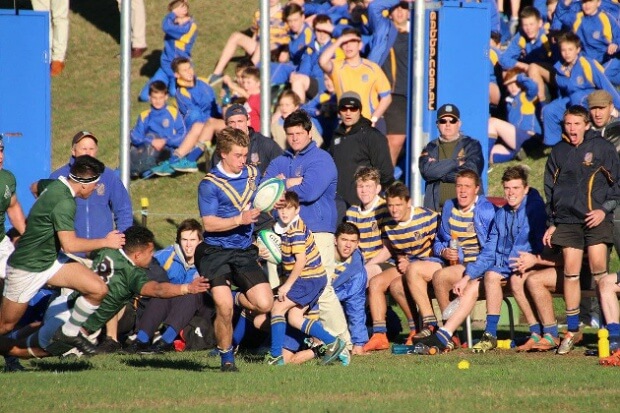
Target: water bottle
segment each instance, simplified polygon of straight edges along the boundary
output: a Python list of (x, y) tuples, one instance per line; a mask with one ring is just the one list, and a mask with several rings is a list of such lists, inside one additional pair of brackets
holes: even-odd
[(414, 347), (413, 354), (424, 355), (434, 355), (438, 353), (438, 348), (433, 346), (434, 347), (430, 347), (422, 343), (418, 343), (414, 345)]
[(608, 330), (603, 328), (598, 330), (598, 354), (599, 358), (604, 358), (609, 357), (610, 353), (610, 349), (609, 334)]
[[(458, 236), (454, 233), (453, 233), (450, 241), (449, 242), (449, 248), (458, 252), (459, 247), (459, 243)], [(454, 265), (459, 264), (458, 259), (455, 260), (451, 259), (449, 263), (451, 266)]]
[(458, 308), (460, 304), (460, 297), (457, 297), (457, 298), (450, 302), (449, 304), (444, 310), (442, 314), (442, 319), (444, 320), (448, 320), (454, 313)]

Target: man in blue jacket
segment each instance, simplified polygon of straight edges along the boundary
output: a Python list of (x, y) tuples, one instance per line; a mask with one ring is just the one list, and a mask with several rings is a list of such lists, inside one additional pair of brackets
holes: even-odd
[(454, 332), (471, 312), (478, 298), (481, 279), (484, 281), (487, 309), (487, 324), (481, 340), (473, 347), (473, 352), (486, 352), (497, 347), (497, 327), (503, 297), (502, 284), (509, 280), (515, 298), (532, 330), (540, 334), (540, 326), (523, 291), (526, 274), (520, 273), (512, 263), (523, 252), (540, 253), (543, 247), (542, 238), (545, 229), (546, 215), (544, 208), (544, 202), (538, 191), (528, 186), (527, 171), (521, 166), (508, 167), (501, 178), (507, 203), (497, 211), (487, 239), (477, 259), (466, 266), (463, 277), (454, 285), (453, 292), (460, 297), (460, 303), (457, 310), (437, 332), (419, 341), (430, 346), (435, 346), (442, 350), (446, 349)]
[[(75, 230), (77, 237), (92, 239), (103, 238), (114, 229), (123, 232), (133, 224), (133, 217), (131, 201), (127, 190), (118, 176), (112, 169), (106, 167), (93, 194), (86, 199), (76, 198), (77, 208), (75, 216)], [(67, 177), (76, 157), (84, 155), (89, 155), (96, 158), (98, 151), (98, 140), (92, 133), (85, 131), (80, 131), (72, 139), (71, 157), (68, 163), (50, 174), (50, 179), (56, 179), (62, 176)]]
[[(322, 262), (328, 274), (329, 279), (333, 278), (335, 265), (334, 245), (335, 241), (334, 233), (336, 229), (337, 221), (336, 201), (337, 171), (334, 161), (327, 152), (317, 147), (310, 134), (312, 123), (307, 113), (302, 110), (296, 110), (285, 119), (284, 127), (289, 148), (280, 156), (272, 160), (265, 173), (265, 179), (279, 177), (285, 180), (286, 189), (297, 193), (300, 200), (300, 216), (314, 235), (316, 244), (321, 255)], [(344, 313), (331, 285), (327, 285), (319, 300), (321, 320), (331, 334), (339, 336), (349, 343), (348, 331)]]
[(419, 158), (419, 168), (425, 183), (424, 207), (432, 209), (439, 212), (446, 201), (452, 198), (455, 192), (455, 180), (457, 172), (464, 169), (472, 169), (480, 175), (483, 169), (484, 163), (482, 148), (479, 141), (468, 136), (462, 135), (460, 131), (461, 124), (459, 108), (452, 104), (445, 104), (437, 111), (437, 124), (440, 134), (439, 138), (431, 141), (426, 145)]

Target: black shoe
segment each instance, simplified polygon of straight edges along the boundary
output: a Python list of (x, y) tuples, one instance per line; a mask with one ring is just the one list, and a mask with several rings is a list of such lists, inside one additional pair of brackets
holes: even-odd
[(119, 343), (108, 336), (106, 336), (106, 337), (97, 347), (97, 352), (100, 353), (116, 353), (120, 351), (122, 347), (121, 347), (120, 343)]
[(25, 369), (20, 363), (19, 359), (15, 357), (11, 356), (7, 356), (6, 355), (5, 360), (4, 372), (7, 373), (21, 372), (25, 370)]
[(446, 345), (442, 343), (440, 339), (438, 338), (436, 333), (435, 333), (431, 335), (415, 342), (423, 344), (429, 347), (435, 347), (440, 351), (444, 351), (447, 347)]
[[(46, 349), (51, 355), (62, 355), (73, 348), (77, 348), (85, 356), (97, 354), (97, 348), (85, 338), (78, 334), (77, 336), (68, 336), (63, 333), (62, 328), (59, 328), (52, 338), (51, 343)], [(63, 348), (70, 347), (63, 352)]]
[[(168, 352), (175, 351), (173, 343), (166, 343), (164, 340), (160, 339), (149, 348), (148, 351), (151, 351), (147, 354), (161, 354)], [(139, 353), (142, 354), (146, 354), (148, 353)]]
[[(143, 343), (136, 340), (135, 340), (128, 346), (124, 348), (121, 352), (124, 354), (146, 354), (143, 352), (147, 352), (151, 346), (150, 343)], [(145, 353), (148, 354), (152, 354), (150, 353)]]
[(223, 372), (237, 372), (239, 371), (235, 364), (230, 362), (229, 362), (221, 365), (220, 371)]

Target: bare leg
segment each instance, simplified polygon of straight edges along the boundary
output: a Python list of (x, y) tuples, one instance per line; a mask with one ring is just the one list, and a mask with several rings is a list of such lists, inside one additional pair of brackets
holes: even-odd
[(213, 72), (215, 74), (221, 75), (229, 62), (235, 54), (238, 46), (239, 47), (243, 48), (246, 53), (250, 54), (254, 53), (257, 48), (257, 43), (255, 39), (239, 32), (234, 32), (229, 38), (221, 53), (220, 57)]
[(439, 306), (442, 311), (447, 307), (450, 301), (450, 292), (455, 284), (462, 278), (465, 268), (462, 264), (446, 267), (436, 272), (433, 276), (432, 281), (436, 299), (437, 299)]
[(464, 321), (474, 308), (479, 295), (480, 279), (475, 280), (470, 280), (464, 290), (460, 298), (460, 304), (457, 309), (447, 321), (442, 328), (452, 334), (453, 334)]
[(498, 273), (489, 270), (484, 276), (484, 282), (486, 301), (487, 315), (491, 314), (496, 315), (500, 314), (502, 300), (503, 300), (502, 284), (506, 279)]
[(389, 289), (390, 293), (402, 310), (408, 321), (409, 320), (413, 319), (413, 313), (409, 303), (407, 295), (404, 288), (404, 284), (403, 275), (394, 279), (390, 284)]
[(390, 134), (386, 136), (388, 140), (388, 145), (393, 166), (396, 166), (400, 154), (405, 143), (406, 135), (396, 134)]
[(303, 104), (306, 100), (306, 92), (308, 91), (310, 84), (310, 77), (306, 75), (294, 72), (290, 75), (290, 79), (291, 87), (292, 91), (296, 93), (300, 99)]
[(540, 320), (543, 325), (550, 325), (555, 323), (555, 315), (553, 309), (553, 305), (551, 292), (555, 292), (557, 287), (558, 279), (558, 269), (554, 268), (548, 268), (537, 271), (531, 272), (526, 279), (526, 284), (536, 308)]
[(583, 256), (583, 251), (579, 249), (568, 247), (563, 247), (564, 267), (564, 295), (567, 311), (574, 310), (578, 311), (581, 298), (581, 290), (579, 278)]
[(601, 307), (607, 323), (620, 323), (620, 308), (618, 300), (617, 293), (620, 292), (620, 286), (618, 283), (618, 279), (617, 274), (608, 274), (599, 280), (598, 285)]
[(525, 292), (525, 284), (529, 275), (532, 273), (530, 272), (522, 275), (513, 275), (510, 279), (510, 283), (512, 292), (515, 299), (518, 305), (526, 319), (529, 325), (537, 324), (538, 321), (531, 306), (530, 302)]
[(488, 125), (488, 135), (500, 138), (505, 145), (509, 148), (514, 150), (516, 147), (516, 130), (515, 126), (503, 120), (494, 117), (490, 117)]
[(434, 316), (433, 309), (428, 294), (428, 284), (432, 281), (433, 275), (435, 272), (441, 269), (441, 264), (435, 262), (425, 261), (418, 261), (409, 265), (406, 272), (405, 277), (409, 290), (417, 306), (422, 317)]
[(541, 66), (534, 63), (529, 64), (527, 74), (530, 78), (536, 82), (538, 86), (538, 97), (540, 102), (546, 101), (546, 93), (545, 84), (549, 84), (551, 79), (551, 75), (549, 71)]
[(218, 348), (222, 350), (228, 350), (232, 345), (232, 340), (233, 328), (232, 324), (233, 312), (233, 301), (230, 288), (226, 286), (218, 286), (211, 289), (211, 290), (216, 310), (216, 316), (214, 322), (214, 329)]
[(495, 83), (489, 83), (489, 95), (490, 103), (494, 105), (498, 105), (500, 103), (501, 95), (500, 89), (498, 85)]
[(393, 280), (401, 276), (396, 268), (391, 268), (377, 275), (370, 281), (368, 289), (369, 294), (368, 297), (368, 301), (370, 308), (372, 320), (374, 322), (385, 322), (387, 307), (385, 293)]

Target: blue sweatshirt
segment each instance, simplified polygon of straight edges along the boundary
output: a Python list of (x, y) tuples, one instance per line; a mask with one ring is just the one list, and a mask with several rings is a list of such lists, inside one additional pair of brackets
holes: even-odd
[(192, 18), (187, 22), (181, 25), (175, 23), (175, 14), (171, 12), (164, 17), (162, 24), (162, 29), (165, 33), (164, 40), (164, 50), (161, 56), (160, 60), (162, 68), (170, 68), (170, 64), (175, 58), (180, 57), (191, 58), (191, 51), (197, 37), (198, 32), (196, 24)]
[(159, 109), (151, 108), (142, 112), (138, 118), (136, 124), (130, 133), (131, 143), (135, 146), (149, 145), (154, 138), (161, 138), (166, 139), (166, 147), (173, 150), (177, 148), (182, 142), (185, 136), (186, 131), (185, 126), (177, 108), (166, 104), (163, 108)]
[(337, 169), (332, 157), (325, 151), (317, 147), (315, 142), (311, 141), (309, 145), (296, 154), (288, 150), (271, 162), (265, 173), (265, 179), (273, 178), (280, 174), (284, 175), (285, 179), (299, 177), (304, 177), (300, 185), (293, 186), (287, 189), (297, 193), (299, 197), (301, 206), (300, 216), (312, 232), (327, 232), (334, 233), (336, 228), (337, 214), (335, 201), (337, 181)]

